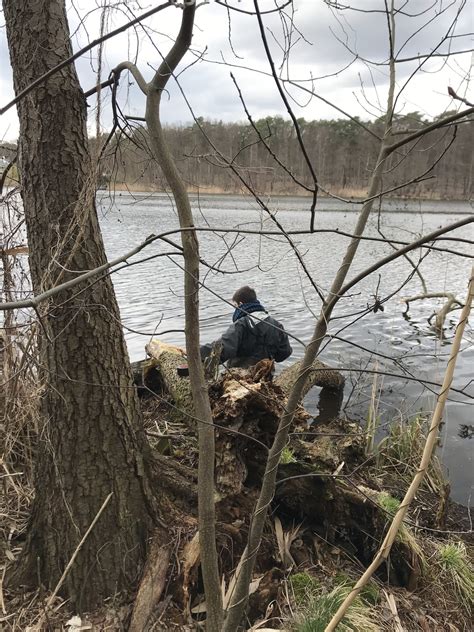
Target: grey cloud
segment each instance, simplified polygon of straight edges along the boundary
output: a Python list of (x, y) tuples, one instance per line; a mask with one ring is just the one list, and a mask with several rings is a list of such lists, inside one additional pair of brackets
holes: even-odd
[[(236, 75), (248, 106), (254, 118), (279, 113), (286, 117), (286, 111), (271, 79), (260, 74), (210, 63), (211, 59), (219, 62), (222, 54), (232, 64), (269, 71), (255, 17), (232, 14), (231, 31), (235, 51), (245, 59), (236, 59), (228, 40), (228, 21), (225, 9), (213, 3), (198, 9), (193, 46), (202, 52), (207, 45), (206, 61), (193, 66), (180, 76), (183, 88), (190, 99), (197, 115), (219, 120), (245, 120), (245, 115), (229, 75), (230, 69)], [(315, 77), (338, 72), (351, 60), (351, 55), (331, 33), (330, 26), (344, 38), (344, 33), (322, 0), (295, 0), (295, 23), (311, 44), (299, 41), (291, 52), (292, 78), (302, 79), (311, 75)], [(352, 45), (356, 45), (359, 54), (382, 62), (387, 56), (387, 30), (385, 16), (353, 12), (350, 16), (351, 28), (345, 23), (344, 29)], [(335, 77), (317, 80), (314, 86), (324, 97), (363, 117), (368, 116), (356, 103), (352, 93), (360, 90), (360, 74), (367, 89), (367, 93), (372, 99), (371, 78), (364, 64), (359, 61)], [(453, 14), (452, 8), (427, 29), (420, 32), (403, 51), (403, 57), (427, 50), (437, 43)], [(424, 91), (414, 90), (407, 98), (421, 103), (420, 108), (429, 110), (439, 101), (441, 109), (447, 105), (447, 98), (437, 101), (432, 98), (450, 75), (448, 67), (437, 77), (423, 76)], [(135, 36), (125, 36), (108, 41), (105, 47), (104, 76), (118, 63), (126, 58), (131, 47), (133, 56)], [(165, 122), (190, 121), (191, 115), (176, 86), (169, 82), (170, 103), (164, 99), (163, 118)], [(144, 99), (137, 87), (124, 76), (118, 96), (125, 112), (135, 115), (143, 115)], [(137, 33), (142, 45), (138, 63), (143, 73), (149, 78), (159, 61), (159, 55), (139, 29)], [(86, 90), (95, 85), (96, 49), (76, 62), (82, 87)], [(159, 14), (153, 22), (154, 28), (174, 36), (178, 28), (179, 10)], [(306, 118), (340, 116), (316, 100), (306, 109), (295, 106), (295, 113)], [(422, 18), (412, 21), (400, 17), (397, 28), (397, 39), (401, 42), (424, 22)], [(374, 77), (383, 96), (387, 83), (386, 67), (374, 69)], [(265, 16), (265, 24), (277, 38), (281, 28), (277, 16)], [(106, 128), (111, 126), (110, 96), (105, 92), (103, 124)], [(9, 68), (4, 31), (0, 35), (0, 53), (3, 69)], [(2, 104), (7, 100), (11, 79), (6, 71), (2, 71)], [(152, 36), (164, 53), (169, 49), (170, 40), (157, 33)], [(415, 66), (408, 64), (397, 67), (399, 81), (403, 82)], [(470, 31), (468, 7), (461, 17), (458, 32)], [(269, 42), (277, 64), (282, 54), (268, 30)], [(96, 14), (90, 18), (90, 37), (96, 37), (98, 20)], [(430, 0), (417, 0), (407, 4), (415, 10), (427, 6)], [(0, 123), (0, 137), (7, 119), (13, 127), (14, 116), (11, 111)], [(381, 7), (383, 3), (365, 0), (356, 5)], [(196, 59), (189, 52), (182, 66)], [(111, 28), (123, 22), (122, 16), (109, 24)], [(440, 67), (440, 61), (427, 63), (427, 68)], [(306, 99), (293, 88), (289, 91), (299, 99)], [(94, 113), (94, 100), (90, 99), (91, 121)], [(344, 13), (342, 19), (349, 21), (349, 13)]]
[[(338, 20), (323, 3), (316, 4), (313, 0), (307, 3), (302, 0), (295, 4), (300, 7), (295, 16), (295, 24), (312, 44), (307, 44), (300, 40), (293, 50), (291, 58), (296, 67), (301, 67), (306, 75), (311, 71), (314, 76), (336, 72), (346, 66), (354, 57), (348, 48), (361, 56), (377, 62), (385, 62), (388, 57), (388, 49), (387, 20), (384, 14), (343, 11), (337, 14)], [(408, 41), (401, 54), (402, 57), (411, 56), (431, 51), (441, 40), (447, 27), (451, 22), (461, 2), (457, 1), (450, 9), (431, 22), (426, 29), (421, 28), (426, 22), (434, 17), (434, 9), (424, 16), (412, 18), (401, 16), (397, 17), (396, 35), (397, 51), (404, 42)], [(259, 33), (253, 24), (239, 32), (237, 28), (233, 29), (237, 52), (243, 52), (258, 63), (264, 56)], [(458, 32), (467, 32), (471, 31), (469, 6), (466, 4), (458, 23)], [(420, 11), (432, 2), (427, 0), (407, 4), (406, 10)], [(397, 69), (400, 78), (407, 76), (411, 68), (400, 64)], [(269, 42), (277, 60), (281, 57), (281, 53), (268, 34)], [(375, 7), (380, 8), (381, 4), (372, 2), (357, 2), (357, 6)], [(347, 72), (354, 77), (353, 86), (358, 84), (357, 74), (352, 66)], [(220, 44), (225, 51), (229, 48), (225, 40), (225, 35), (221, 34)], [(456, 47), (466, 48), (468, 42), (459, 40)], [(448, 49), (447, 42), (438, 50), (445, 53)], [(282, 31), (273, 24), (273, 33), (276, 35)], [(347, 41), (347, 49), (343, 43)], [(409, 39), (412, 34), (416, 35)]]

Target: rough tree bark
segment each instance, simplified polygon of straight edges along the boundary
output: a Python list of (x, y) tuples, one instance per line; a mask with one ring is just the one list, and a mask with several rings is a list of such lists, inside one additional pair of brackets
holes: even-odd
[(194, 227), (194, 220), (187, 191), (164, 137), (160, 115), (161, 97), (169, 80), (191, 44), (196, 6), (195, 0), (183, 4), (183, 12), (180, 30), (174, 44), (160, 65), (152, 80), (146, 87), (146, 110), (145, 117), (153, 156), (160, 167), (173, 195), (181, 228), (184, 229), (181, 236), (184, 260), (185, 332), (187, 360), (189, 365), (190, 385), (197, 419), (199, 450), (200, 454), (198, 472), (199, 538), (202, 573), (208, 607), (207, 612), (206, 627), (209, 632), (220, 632), (223, 613), (219, 570), (216, 544), (214, 482), (214, 465), (215, 441), (211, 410), (200, 353), (199, 334), (199, 309), (200, 271), (199, 244), (195, 230), (186, 230)]
[[(139, 425), (140, 415), (111, 280), (106, 278), (85, 287), (81, 285), (51, 299), (41, 314), (40, 358), (38, 367), (44, 386), (41, 408), (43, 427), (39, 443), (35, 496), (23, 558), (12, 579), (20, 583), (38, 582), (53, 588), (106, 496), (114, 494), (79, 554), (69, 573), (63, 590), (77, 608), (88, 608), (128, 586), (137, 577), (143, 561), (150, 522), (150, 495), (143, 455), (143, 441)], [(85, 100), (73, 65), (68, 65), (19, 102), (20, 134), (19, 165), (29, 245), (31, 273), (35, 294), (75, 276), (76, 271), (93, 269), (106, 261), (95, 205), (95, 179), (88, 149)], [(3, 0), (3, 5), (16, 94), (71, 53), (64, 0), (29, 1)]]

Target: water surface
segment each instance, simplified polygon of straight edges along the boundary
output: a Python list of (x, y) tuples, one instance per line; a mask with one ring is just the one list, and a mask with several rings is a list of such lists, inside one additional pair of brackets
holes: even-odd
[[(422, 293), (422, 285), (411, 264), (403, 257), (367, 277), (339, 302), (321, 356), (322, 360), (347, 371), (345, 398), (346, 411), (352, 418), (366, 419), (375, 370), (396, 375), (378, 377), (377, 394), (382, 425), (395, 417), (409, 418), (422, 410), (431, 411), (436, 401), (437, 385), (422, 386), (414, 377), (437, 383), (442, 382), (454, 327), (459, 317), (459, 310), (450, 314), (446, 326), (446, 341), (440, 342), (433, 334), (427, 320), (443, 302), (437, 298), (412, 303), (408, 320), (403, 317), (402, 298)], [(262, 237), (258, 235), (204, 232), (200, 234), (201, 257), (218, 271), (203, 266), (201, 276), (204, 286), (200, 298), (201, 338), (204, 343), (216, 339), (231, 321), (232, 309), (221, 297), (229, 300), (236, 288), (247, 283), (255, 288), (263, 304), (298, 340), (292, 342), (294, 352), (290, 361), (300, 358), (313, 330), (321, 302), (307, 274), (326, 294), (348, 242), (347, 237), (331, 233), (292, 236), (293, 246), (282, 236)], [(120, 306), (131, 359), (136, 360), (145, 357), (144, 346), (153, 334), (169, 342), (184, 346), (184, 309), (182, 260), (172, 245), (156, 242), (129, 262), (155, 256), (139, 265), (131, 265), (112, 275)], [(172, 203), (165, 194), (135, 194), (100, 195), (101, 224), (109, 258), (122, 255), (150, 235), (178, 229), (178, 219)], [(471, 205), (461, 202), (416, 202), (386, 201), (381, 213), (375, 211), (366, 234), (401, 241), (410, 241), (472, 213)], [(473, 423), (473, 401), (453, 391), (445, 412), (440, 455), (450, 475), (453, 499), (466, 503), (470, 500), (472, 473), (472, 440), (462, 436), (462, 427)], [(201, 196), (191, 198), (197, 226), (227, 229), (276, 230), (275, 222), (252, 201), (238, 196)], [(464, 300), (472, 260), (444, 252), (432, 252), (420, 262), (427, 249), (411, 253), (412, 262), (418, 265), (430, 292), (450, 292)], [(360, 206), (331, 200), (319, 200), (315, 228), (352, 233)], [(286, 231), (305, 230), (309, 227), (308, 200), (303, 198), (274, 198), (269, 206)], [(454, 385), (474, 397), (472, 329), (468, 326), (456, 369)], [(394, 250), (386, 243), (366, 241), (361, 244), (350, 273), (349, 279)], [(440, 241), (438, 246), (469, 254), (471, 246), (462, 242)], [(474, 240), (473, 224), (455, 231), (452, 236)], [(317, 416), (317, 388), (306, 399), (307, 408)], [(374, 295), (383, 300), (384, 311), (366, 313), (374, 304)], [(293, 247), (298, 248), (307, 269), (306, 275), (297, 259)], [(179, 244), (179, 234), (169, 237)]]

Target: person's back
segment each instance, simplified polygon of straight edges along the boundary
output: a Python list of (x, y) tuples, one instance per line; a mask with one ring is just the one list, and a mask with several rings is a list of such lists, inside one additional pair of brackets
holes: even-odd
[[(232, 299), (236, 308), (233, 317), (233, 323), (221, 337), (222, 349), (220, 361), (227, 362), (228, 366), (246, 368), (255, 364), (263, 359), (272, 359), (277, 362), (281, 362), (289, 357), (292, 352), (288, 337), (282, 324), (267, 313), (265, 309), (258, 300), (254, 290), (248, 286), (244, 286), (235, 293)], [(211, 352), (213, 343), (201, 346), (201, 357), (203, 361)]]

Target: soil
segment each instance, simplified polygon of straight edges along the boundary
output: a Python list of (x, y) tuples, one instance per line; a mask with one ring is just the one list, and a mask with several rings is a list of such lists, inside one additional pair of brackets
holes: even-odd
[[(397, 480), (393, 473), (374, 477), (374, 460), (365, 456), (363, 431), (357, 424), (339, 417), (309, 430), (307, 413), (301, 408), (288, 448), (286, 462), (280, 464), (277, 488), (258, 555), (248, 610), (248, 627), (262, 621), (267, 628), (291, 630), (294, 613), (301, 607), (293, 590), (292, 578), (298, 573), (313, 579), (320, 593), (327, 593), (342, 582), (354, 582), (374, 556), (390, 518), (373, 500), (373, 495), (387, 489), (396, 496)], [(206, 615), (202, 613), (203, 587), (198, 560), (191, 555), (197, 530), (196, 473), (198, 457), (196, 437), (189, 425), (178, 420), (166, 398), (143, 390), (141, 399), (145, 430), (156, 461), (157, 481), (166, 479), (166, 468), (179, 473), (185, 482), (186, 492), (177, 487), (169, 497), (168, 525), (174, 545), (165, 588), (149, 619), (146, 630), (201, 630)], [(220, 456), (217, 462), (217, 545), (224, 581), (229, 582), (245, 545), (249, 519), (258, 493), (265, 453), (264, 445), (270, 445), (281, 404), (281, 392), (269, 380), (243, 402), (232, 400), (232, 411), (225, 402), (226, 385), (222, 381), (211, 388), (214, 416), (223, 427), (216, 433)], [(394, 547), (388, 562), (380, 567), (372, 582), (376, 595), (374, 608), (378, 613), (381, 630), (450, 632), (470, 630), (470, 614), (447, 585), (437, 580), (423, 566), (425, 562), (399, 541)], [(68, 604), (58, 596), (47, 614), (43, 607), (49, 596), (40, 590), (30, 594), (11, 593), (4, 587), (0, 592), (0, 629), (5, 630), (36, 630), (34, 626), (41, 618), (43, 630), (111, 630), (128, 630), (134, 603), (134, 594), (117, 595), (96, 612), (78, 615), (68, 609)], [(433, 557), (438, 544), (454, 539), (474, 545), (470, 515), (465, 508), (426, 489), (420, 489), (416, 506), (407, 520), (424, 554)], [(22, 542), (8, 543), (7, 522), (3, 521), (2, 527), (5, 540), (1, 557), (12, 558)], [(231, 417), (238, 436), (230, 435), (222, 429)], [(386, 595), (392, 595), (396, 606), (395, 615)], [(255, 447), (257, 437), (263, 446)]]

